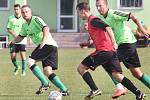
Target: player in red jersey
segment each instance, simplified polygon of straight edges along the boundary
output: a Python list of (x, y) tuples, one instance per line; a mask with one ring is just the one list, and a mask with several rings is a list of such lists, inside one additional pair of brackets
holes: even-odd
[(94, 43), (96, 50), (96, 51), (85, 58), (78, 67), (78, 69), (77, 69), (79, 73), (90, 88), (91, 90), (89, 94), (84, 98), (87, 100), (91, 99), (95, 96), (97, 96), (101, 94), (101, 92), (96, 85), (91, 75), (88, 70), (90, 69), (94, 71), (99, 65), (102, 65), (105, 70), (109, 73), (110, 73), (122, 84), (133, 93), (136, 95), (137, 100), (143, 100), (139, 98), (141, 94), (144, 95), (146, 95), (140, 91), (140, 90), (136, 88), (132, 82), (122, 74), (122, 71), (119, 60), (118, 61), (117, 53), (115, 52), (117, 48), (116, 42), (114, 38), (113, 32), (110, 27), (97, 17), (93, 16), (90, 11), (90, 8), (86, 2), (81, 2), (83, 3), (79, 3), (76, 8), (79, 16), (82, 20), (88, 20), (88, 29), (90, 36)]

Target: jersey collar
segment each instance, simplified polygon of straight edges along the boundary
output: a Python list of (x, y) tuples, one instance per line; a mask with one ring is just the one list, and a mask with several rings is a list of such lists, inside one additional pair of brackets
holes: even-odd
[(14, 15), (16, 19), (18, 19), (22, 16), (18, 17), (15, 15)]
[(105, 15), (104, 18), (107, 18), (108, 13), (109, 9), (109, 7), (106, 13), (106, 17)]
[(30, 22), (29, 20), (28, 25), (31, 23), (32, 17), (31, 15)]

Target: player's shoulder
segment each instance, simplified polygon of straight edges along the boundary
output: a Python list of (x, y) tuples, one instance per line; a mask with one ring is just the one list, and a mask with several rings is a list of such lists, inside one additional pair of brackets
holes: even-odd
[(129, 13), (130, 12), (127, 12), (119, 10), (112, 10), (112, 9), (108, 12), (114, 15), (122, 16), (123, 17), (127, 17)]
[(41, 20), (42, 20), (42, 18), (38, 16), (32, 16), (32, 18), (34, 21)]
[(11, 15), (7, 18), (10, 20), (15, 18), (15, 16), (13, 15)]
[(32, 21), (31, 19), (32, 23), (42, 26), (40, 27), (46, 26), (46, 25), (44, 21), (41, 17), (37, 16), (32, 16)]

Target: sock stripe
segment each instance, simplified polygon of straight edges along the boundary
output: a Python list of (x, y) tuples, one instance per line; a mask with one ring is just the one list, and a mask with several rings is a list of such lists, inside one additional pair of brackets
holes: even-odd
[(35, 64), (31, 66), (30, 69), (33, 70), (36, 66), (36, 64)]
[(53, 80), (53, 79), (56, 75), (57, 74), (53, 73), (49, 75), (48, 79), (51, 81)]

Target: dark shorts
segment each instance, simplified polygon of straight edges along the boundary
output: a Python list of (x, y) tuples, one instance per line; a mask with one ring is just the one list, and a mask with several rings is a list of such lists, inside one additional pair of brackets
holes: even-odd
[(141, 67), (140, 61), (137, 53), (136, 47), (136, 43), (122, 43), (124, 44), (120, 44), (118, 48), (118, 54), (119, 60), (123, 62), (124, 65), (128, 68), (132, 68)]
[(14, 53), (15, 52), (16, 53), (21, 52), (25, 52), (26, 50), (26, 45), (24, 44), (12, 44), (12, 46), (10, 48), (10, 53)]
[(39, 46), (37, 47), (36, 48), (32, 53), (31, 56), (28, 57), (31, 58), (37, 61), (42, 61), (42, 65), (43, 67), (50, 66), (51, 66), (53, 70), (56, 70), (58, 67), (58, 54), (57, 47), (50, 45), (46, 45), (41, 49), (39, 49)]
[(105, 70), (109, 73), (115, 72), (119, 72), (122, 73), (122, 71), (119, 60), (118, 59), (117, 54), (116, 52), (108, 51), (100, 51), (96, 53), (97, 54), (87, 56), (81, 63), (86, 66), (90, 68), (91, 70), (95, 70), (99, 65), (102, 65)]

